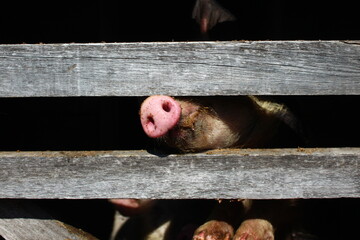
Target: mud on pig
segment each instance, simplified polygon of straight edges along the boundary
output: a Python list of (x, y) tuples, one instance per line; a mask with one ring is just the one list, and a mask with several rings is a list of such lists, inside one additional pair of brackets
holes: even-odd
[[(161, 143), (181, 152), (197, 152), (211, 149), (240, 147), (240, 148), (290, 146), (296, 144), (299, 129), (297, 120), (285, 105), (254, 96), (226, 97), (183, 97), (173, 98), (168, 96), (156, 95), (148, 98), (141, 104), (140, 117), (142, 126), (146, 134), (151, 138), (157, 139)], [(233, 201), (225, 200), (220, 203), (212, 200), (205, 200), (191, 201), (181, 200), (171, 201), (131, 200), (136, 209), (145, 209), (151, 203), (152, 207), (142, 212), (139, 221), (139, 214), (127, 224), (137, 224), (142, 223), (142, 227), (147, 230), (140, 234), (139, 239), (168, 239), (219, 240), (274, 239), (275, 227), (279, 227), (284, 222), (291, 222), (293, 213), (279, 219), (275, 216), (282, 211), (290, 213), (295, 209), (289, 201), (262, 202), (247, 200), (237, 200)], [(120, 204), (130, 201), (125, 199), (118, 202), (120, 210), (127, 210), (127, 204)]]
[(284, 147), (296, 145), (298, 140), (297, 134), (300, 130), (297, 120), (285, 105), (251, 96), (231, 97), (220, 97), (174, 98), (167, 96), (156, 95), (148, 98), (142, 103), (140, 111), (140, 117), (142, 126), (145, 132), (149, 137), (157, 139), (166, 145), (183, 152), (197, 152), (211, 149), (240, 147), (241, 148), (275, 147), (279, 146)]

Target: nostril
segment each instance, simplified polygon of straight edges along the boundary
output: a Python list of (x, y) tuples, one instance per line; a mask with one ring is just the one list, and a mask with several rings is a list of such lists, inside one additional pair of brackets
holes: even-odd
[(155, 123), (154, 119), (152, 115), (151, 115), (147, 117), (147, 122), (150, 123), (154, 124)]
[(151, 131), (149, 132), (156, 131), (157, 127), (155, 124), (155, 120), (153, 116), (151, 115), (149, 115), (146, 119), (146, 126), (147, 130)]
[(171, 110), (171, 104), (168, 102), (163, 102), (162, 107), (162, 109), (166, 112), (170, 112)]

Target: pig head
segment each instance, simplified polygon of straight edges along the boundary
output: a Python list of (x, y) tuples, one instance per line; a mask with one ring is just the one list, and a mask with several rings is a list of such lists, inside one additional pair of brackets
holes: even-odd
[(256, 147), (275, 147), (280, 144), (282, 134), (284, 129), (296, 132), (297, 127), (296, 119), (288, 109), (283, 105), (273, 102), (263, 100), (253, 96), (227, 97), (221, 97), (173, 98), (168, 96), (156, 95), (148, 98), (142, 103), (140, 111), (140, 118), (142, 126), (145, 132), (149, 137), (158, 139), (166, 145), (184, 152), (196, 152), (210, 149), (239, 147), (243, 148)]

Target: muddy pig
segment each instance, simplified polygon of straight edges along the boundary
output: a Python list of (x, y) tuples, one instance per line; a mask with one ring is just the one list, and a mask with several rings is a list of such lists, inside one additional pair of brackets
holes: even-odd
[[(282, 104), (252, 96), (230, 97), (202, 97), (194, 98), (184, 97), (176, 99), (168, 96), (151, 96), (144, 101), (140, 110), (140, 116), (142, 127), (147, 135), (172, 148), (182, 152), (197, 152), (210, 149), (239, 147), (241, 148), (258, 147), (297, 146), (300, 127), (292, 113)], [(272, 239), (274, 235), (274, 228), (269, 221), (262, 219), (249, 219), (243, 222), (235, 233), (234, 228), (240, 224), (239, 219), (243, 218), (235, 215), (243, 214), (251, 209), (252, 215), (256, 217), (256, 212), (250, 208), (251, 204), (250, 199), (236, 204), (220, 204), (216, 206), (208, 221), (195, 231), (193, 239), (249, 239), (253, 238), (264, 239)], [(271, 208), (278, 209), (285, 206), (281, 204)]]
[[(298, 125), (293, 115), (284, 105), (252, 96), (230, 97), (203, 97), (191, 98), (187, 97), (175, 98), (167, 96), (156, 95), (148, 98), (142, 103), (140, 111), (140, 118), (143, 129), (148, 136), (156, 139), (161, 143), (181, 152), (197, 152), (211, 149), (241, 147), (239, 148), (258, 147), (271, 147), (282, 146), (291, 144), (290, 139), (296, 139)], [(263, 216), (255, 211), (261, 207), (251, 208), (252, 200), (240, 200), (230, 203), (214, 204), (208, 212), (209, 216), (203, 225), (199, 225), (193, 229), (191, 235), (193, 240), (212, 239), (274, 239), (274, 225), (268, 221), (273, 219), (271, 215)], [(187, 239), (178, 236), (188, 236), (189, 234), (178, 233), (172, 235), (163, 230), (165, 236), (158, 239)], [(270, 212), (275, 212), (279, 209), (288, 206), (283, 204), (273, 204)], [(133, 200), (137, 209), (150, 203)], [(183, 216), (177, 215), (176, 217), (172, 216), (172, 222)], [(131, 200), (120, 200), (125, 202)], [(186, 211), (181, 211), (181, 215)]]
[[(243, 148), (274, 147), (287, 145), (291, 146), (296, 145), (298, 128), (298, 124), (295, 117), (284, 105), (277, 103), (265, 100), (252, 96), (230, 97), (209, 97), (187, 98), (179, 98), (175, 99), (171, 97), (158, 95), (149, 97), (142, 103), (140, 111), (140, 117), (142, 126), (146, 134), (151, 138), (155, 138), (169, 146), (182, 152), (197, 152), (210, 149), (239, 147)], [(291, 139), (295, 141), (288, 141)]]
[(145, 211), (131, 216), (121, 227), (117, 233), (115, 240), (137, 239), (142, 240), (200, 240), (205, 239), (209, 240), (230, 239), (236, 240), (271, 239), (301, 240), (313, 240), (318, 239), (303, 228), (302, 224), (304, 220), (301, 215), (302, 206), (292, 205), (290, 200), (258, 200), (254, 201), (241, 199), (216, 201), (212, 200), (198, 199), (196, 200), (153, 200), (153, 206)]

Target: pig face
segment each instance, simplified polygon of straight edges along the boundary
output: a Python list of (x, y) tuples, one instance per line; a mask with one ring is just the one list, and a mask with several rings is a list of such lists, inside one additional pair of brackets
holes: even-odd
[[(198, 102), (184, 101), (178, 100), (181, 110), (181, 116), (177, 124), (163, 136), (163, 141), (168, 145), (184, 151), (199, 151), (209, 149), (224, 148), (233, 146), (239, 139), (241, 134), (239, 131), (235, 131), (236, 127), (236, 123), (231, 121), (231, 115), (223, 115), (214, 109), (210, 104), (205, 105)], [(246, 125), (248, 124), (246, 120)]]
[(252, 98), (246, 97), (211, 97), (189, 98), (173, 98), (166, 96), (155, 95), (148, 98), (143, 102), (140, 111), (140, 117), (143, 128), (145, 132), (149, 137), (156, 138), (163, 142), (169, 146), (184, 152), (192, 152), (210, 149), (236, 147), (247, 147), (258, 146), (265, 142), (274, 130), (272, 129), (277, 123), (271, 115), (260, 107)]

